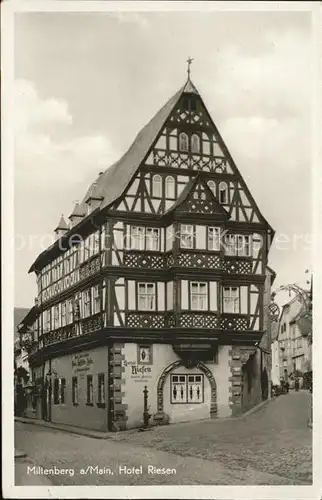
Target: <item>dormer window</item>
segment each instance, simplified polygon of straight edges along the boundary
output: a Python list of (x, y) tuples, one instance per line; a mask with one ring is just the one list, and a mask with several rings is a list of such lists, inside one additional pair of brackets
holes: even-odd
[(182, 132), (179, 136), (179, 150), (182, 151), (188, 151), (188, 136), (186, 133)]
[(219, 202), (222, 204), (226, 204), (228, 201), (228, 188), (226, 183), (225, 182), (221, 182), (219, 185)]
[(157, 175), (154, 175), (152, 181), (152, 196), (159, 198), (162, 196), (162, 181), (161, 176)]
[(199, 153), (200, 151), (200, 139), (198, 135), (197, 134), (193, 134), (191, 137), (191, 151), (194, 153)]

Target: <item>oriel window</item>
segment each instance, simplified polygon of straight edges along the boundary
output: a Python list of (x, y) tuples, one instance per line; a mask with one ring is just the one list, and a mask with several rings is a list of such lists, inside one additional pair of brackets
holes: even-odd
[(208, 250), (217, 251), (221, 250), (220, 249), (220, 228), (218, 227), (208, 227)]
[(145, 244), (145, 227), (131, 226), (130, 237), (130, 248), (134, 250), (144, 250)]
[(139, 283), (138, 286), (138, 308), (139, 310), (148, 311), (155, 310), (156, 303), (155, 298), (155, 284), (153, 283)]
[(66, 302), (65, 302), (61, 304), (61, 314), (62, 326), (65, 326), (66, 324)]
[(160, 230), (157, 228), (146, 228), (146, 250), (157, 251), (159, 250), (159, 242), (160, 238), (159, 237)]
[(100, 312), (100, 294), (99, 285), (95, 285), (92, 289), (93, 299), (93, 314)]
[(85, 318), (91, 315), (91, 301), (90, 290), (85, 290), (83, 293), (83, 300), (84, 314), (84, 318)]

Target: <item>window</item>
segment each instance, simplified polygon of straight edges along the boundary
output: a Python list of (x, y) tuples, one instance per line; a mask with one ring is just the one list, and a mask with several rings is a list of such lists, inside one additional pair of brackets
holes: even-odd
[(182, 151), (188, 151), (188, 138), (187, 134), (182, 132), (179, 136), (179, 150)]
[(168, 176), (166, 177), (165, 186), (165, 194), (166, 198), (173, 199), (175, 198), (175, 182), (173, 177), (172, 176)]
[(152, 346), (146, 345), (139, 345), (138, 348), (138, 364), (152, 364)]
[(93, 298), (93, 314), (100, 312), (100, 296), (99, 285), (97, 285), (92, 288)]
[(161, 176), (157, 175), (154, 175), (152, 179), (152, 196), (160, 198), (162, 195), (162, 181)]
[(90, 292), (91, 291), (87, 290), (83, 292), (83, 296), (84, 312), (84, 317), (87, 317), (91, 315), (91, 301)]
[(66, 324), (66, 302), (65, 302), (61, 304), (61, 316), (62, 326), (65, 326)]
[(59, 379), (57, 378), (54, 379), (54, 383), (53, 394), (54, 404), (59, 404)]
[(105, 375), (104, 373), (100, 373), (99, 375), (98, 373), (98, 403), (101, 404), (105, 404)]
[(224, 287), (223, 300), (223, 312), (226, 313), (239, 313), (240, 309), (239, 294), (239, 288), (237, 287)]
[(241, 235), (227, 234), (225, 237), (225, 255), (235, 256), (248, 257), (252, 255), (251, 238), (247, 235)]
[(155, 310), (155, 284), (153, 283), (139, 283), (138, 286), (138, 309), (146, 311), (151, 310)]
[(192, 375), (171, 375), (171, 404), (186, 403), (203, 403), (204, 397), (204, 382), (202, 374), (196, 374)]
[(216, 185), (214, 181), (211, 180), (207, 182), (208, 186), (214, 195), (215, 197), (216, 195)]
[(60, 402), (61, 404), (65, 404), (65, 396), (66, 380), (65, 378), (61, 378), (59, 382), (60, 388)]
[(93, 376), (91, 375), (87, 375), (87, 405), (93, 405)]
[(192, 282), (190, 286), (191, 308), (193, 310), (204, 310), (202, 311), (208, 310), (208, 290), (207, 283), (203, 282), (204, 283), (196, 282)]
[(150, 250), (157, 251), (159, 250), (159, 240), (160, 242), (159, 233), (159, 229), (150, 228), (146, 228), (146, 250)]
[(77, 377), (73, 377), (72, 380), (72, 404), (75, 406), (79, 405), (78, 404), (78, 379)]
[(131, 228), (130, 239), (130, 248), (134, 250), (144, 250), (144, 246), (145, 228), (143, 227), (132, 226)]
[(194, 153), (199, 153), (200, 151), (200, 140), (198, 135), (197, 134), (193, 134), (191, 138), (191, 151)]
[(208, 227), (208, 250), (217, 251), (221, 250), (220, 249), (220, 228), (216, 227)]
[(227, 185), (225, 182), (221, 182), (219, 185), (219, 201), (221, 204), (225, 204), (228, 203), (228, 190)]
[(54, 307), (54, 328), (58, 328), (60, 325), (60, 313), (59, 309), (60, 309), (59, 305), (58, 305)]
[(194, 238), (194, 229), (193, 225), (181, 225), (180, 230), (180, 246), (183, 248), (193, 248)]
[(67, 323), (69, 324), (73, 322), (73, 302), (72, 300), (68, 300), (67, 303)]

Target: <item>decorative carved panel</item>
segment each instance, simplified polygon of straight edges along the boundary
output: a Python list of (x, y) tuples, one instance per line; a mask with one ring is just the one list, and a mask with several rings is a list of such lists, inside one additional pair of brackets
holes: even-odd
[(165, 260), (163, 255), (151, 254), (144, 252), (140, 252), (134, 253), (130, 252), (126, 252), (124, 255), (124, 265), (128, 267), (138, 268), (147, 268), (162, 269), (164, 268)]
[(170, 152), (158, 149), (154, 149), (153, 154), (153, 164), (159, 166), (165, 166), (175, 168), (184, 168), (198, 170), (202, 170), (219, 173), (227, 173), (227, 160), (222, 157), (216, 157), (208, 155), (193, 154), (181, 152)]
[(86, 278), (99, 272), (100, 268), (100, 259), (101, 258), (97, 257), (96, 258), (82, 265), (80, 269), (80, 280), (82, 280)]
[(218, 328), (218, 317), (216, 313), (212, 314), (206, 313), (200, 313), (188, 312), (186, 313), (181, 313), (179, 316), (179, 326), (186, 328)]
[(228, 330), (241, 331), (247, 330), (249, 327), (249, 319), (247, 316), (230, 314), (223, 314), (221, 317), (220, 324), (220, 328), (224, 330)]
[(96, 314), (97, 315), (82, 320), (82, 334), (86, 334), (91, 332), (94, 331), (100, 330), (102, 327), (101, 315), (100, 313)]
[(181, 252), (178, 256), (176, 265), (183, 267), (205, 268), (220, 269), (222, 266), (221, 260), (219, 255), (211, 254)]
[(139, 312), (130, 312), (126, 314), (126, 324), (128, 327), (141, 328), (161, 328), (165, 327), (165, 319), (164, 312), (153, 312), (149, 313)]
[(229, 259), (225, 258), (224, 263), (224, 271), (228, 274), (252, 274), (252, 261), (246, 260)]

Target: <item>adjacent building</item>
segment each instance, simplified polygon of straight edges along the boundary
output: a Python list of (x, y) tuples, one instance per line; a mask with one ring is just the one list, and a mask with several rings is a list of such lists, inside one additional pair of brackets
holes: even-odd
[(35, 273), (38, 285), (37, 303), (22, 328), (31, 330), (29, 361), (38, 396), (37, 417), (106, 431), (142, 426), (144, 405), (143, 389), (147, 388), (151, 424), (238, 415), (267, 397), (271, 366), (268, 336), (267, 309), (273, 272), (267, 269), (268, 253), (275, 233), (260, 211), (206, 107), (190, 78), (140, 132), (129, 149), (120, 160), (99, 175), (70, 215), (68, 225), (62, 216), (56, 230), (57, 241), (37, 257), (29, 271)]

